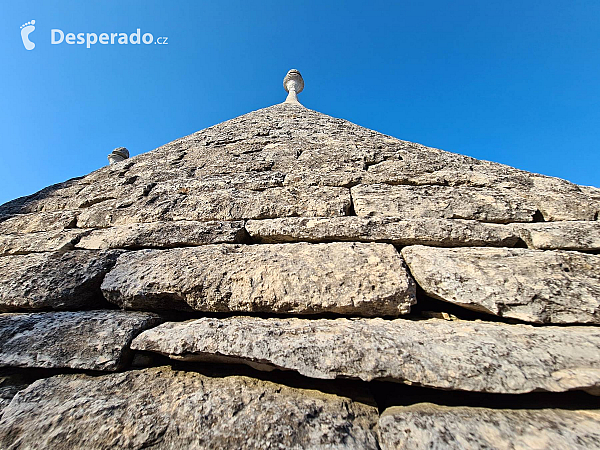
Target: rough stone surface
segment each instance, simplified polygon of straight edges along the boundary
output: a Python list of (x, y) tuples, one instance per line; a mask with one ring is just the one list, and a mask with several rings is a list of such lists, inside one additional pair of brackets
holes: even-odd
[(91, 231), (78, 242), (76, 247), (84, 249), (147, 248), (164, 248), (201, 245), (215, 243), (237, 243), (243, 241), (246, 235), (243, 221), (225, 222), (209, 222), (178, 221), (174, 222), (164, 222), (146, 223), (125, 225)]
[(122, 369), (128, 361), (130, 341), (141, 331), (159, 323), (159, 317), (151, 313), (98, 310), (99, 311), (10, 314), (0, 314), (0, 367), (68, 368), (110, 371)]
[(56, 212), (45, 212), (26, 214), (8, 215), (0, 219), (0, 234), (16, 234), (33, 232), (54, 231), (72, 228), (76, 225), (77, 215), (76, 211), (58, 211)]
[(32, 382), (16, 374), (0, 374), (0, 418), (2, 417), (3, 411), (17, 393), (28, 386)]
[(65, 253), (43, 253), (1, 257), (0, 262), (0, 312), (35, 310), (91, 309), (105, 306), (106, 302), (102, 297), (100, 285), (104, 276), (113, 265), (120, 253), (119, 251), (92, 251), (78, 250)]
[[(162, 187), (155, 187), (152, 191), (154, 195), (151, 200), (124, 208), (120, 201), (112, 200), (85, 209), (78, 215), (77, 226), (81, 228), (106, 227), (125, 224), (164, 221), (179, 221), (256, 219), (291, 216), (338, 216), (347, 214), (351, 203), (348, 189), (329, 187), (271, 188), (263, 191), (230, 188), (193, 193), (191, 189), (183, 187), (173, 192), (173, 183), (164, 183)], [(147, 207), (147, 202), (155, 206)]]
[(583, 251), (592, 251), (596, 252), (600, 250), (600, 222), (596, 221), (564, 221), (560, 222), (525, 224), (513, 224), (512, 226), (529, 248), (545, 250), (559, 249)]
[(94, 377), (82, 375), (61, 375), (38, 381), (17, 395), (5, 410), (0, 422), (0, 447), (10, 449), (22, 448), (41, 449), (109, 449), (233, 448), (240, 449), (293, 448), (330, 449), (355, 448), (376, 449), (377, 445), (374, 429), (378, 416), (376, 408), (355, 402), (347, 398), (305, 389), (300, 389), (240, 376), (214, 378), (191, 372), (175, 371), (162, 367)]
[(495, 246), (512, 247), (518, 244), (520, 235), (511, 228), (504, 225), (483, 223), (476, 221), (436, 219), (421, 219), (405, 220), (395, 217), (360, 217), (350, 216), (331, 218), (282, 218), (266, 220), (251, 220), (247, 222), (246, 228), (253, 242), (264, 243), (275, 243), (301, 241), (315, 242), (340, 241), (386, 242), (404, 246), (417, 244), (439, 246)]
[(488, 449), (510, 450), (515, 449), (559, 449), (563, 450), (600, 448), (600, 411), (590, 410), (571, 410), (549, 409), (534, 410), (520, 409), (509, 410), (465, 407), (447, 407), (426, 403), (422, 403), (404, 407), (392, 407), (383, 412), (378, 424), (379, 443), (382, 449)]
[(280, 313), (311, 314), (328, 312), (344, 314), (369, 316), (386, 315), (396, 316), (408, 312), (415, 301), (415, 286), (399, 254), (392, 245), (371, 243), (343, 243), (317, 244), (299, 243), (295, 244), (250, 245), (217, 244), (199, 247), (164, 250), (145, 250), (123, 254), (102, 282), (102, 291), (107, 299), (126, 309), (190, 309), (215, 312), (242, 311)]
[[(255, 111), (174, 141), (155, 150), (100, 169), (86, 176), (49, 187), (35, 194), (17, 199), (0, 206), (0, 234), (25, 231), (15, 223), (26, 224), (28, 231), (43, 231), (73, 227), (73, 216), (78, 227), (93, 228), (127, 224), (173, 220), (228, 220), (304, 216), (340, 216), (351, 212), (348, 188), (353, 187), (356, 214), (406, 215), (412, 217), (470, 218), (490, 222), (545, 220), (595, 220), (600, 210), (600, 198), (597, 189), (575, 185), (564, 180), (525, 172), (513, 168), (399, 140), (294, 104), (282, 104)], [(421, 202), (422, 207), (409, 204), (411, 199)], [(397, 210), (403, 214), (394, 214), (389, 209)]]
[(600, 386), (600, 327), (540, 327), (471, 321), (422, 320), (344, 319), (329, 320), (283, 319), (266, 319), (250, 317), (233, 317), (222, 319), (205, 318), (181, 323), (166, 323), (140, 334), (131, 344), (133, 349), (157, 352), (178, 359), (218, 361), (223, 356), (228, 363), (236, 359), (257, 368), (278, 368), (296, 371), (308, 377), (330, 379), (341, 377), (359, 378), (363, 380), (384, 379), (435, 388), (498, 393), (522, 393), (540, 390), (559, 392), (576, 389), (584, 389), (594, 393)]
[(4, 235), (0, 235), (0, 256), (15, 255), (42, 252), (53, 252), (51, 251), (64, 252), (73, 249), (75, 245), (84, 234), (82, 230), (63, 230), (59, 231), (54, 231), (31, 233), (24, 233)]
[(447, 249), (419, 246), (412, 246), (403, 248), (402, 253), (416, 281), (429, 296), (481, 312), (538, 323), (600, 323), (600, 256), (566, 251), (544, 251), (524, 249), (463, 248), (459, 249)]
[[(99, 285), (113, 302), (127, 309), (187, 311), (261, 313), (265, 317), (331, 313), (358, 316), (395, 316), (408, 312), (417, 288), (395, 246), (455, 247), (455, 257), (422, 258), (422, 287), (440, 288), (439, 297), (481, 311), (543, 323), (598, 323), (598, 269), (600, 190), (400, 140), (290, 103), (259, 110), (187, 136), (153, 150), (0, 206), (0, 311), (108, 308)], [(145, 338), (146, 349), (186, 360), (248, 364), (261, 369), (286, 368), (313, 378), (310, 383), (365, 385), (359, 381), (319, 381), (314, 378), (388, 379), (442, 389), (505, 393), (582, 390), (600, 395), (599, 327), (543, 327), (459, 321), (481, 315), (426, 297), (411, 318), (440, 317), (448, 320), (324, 320), (237, 318), (203, 320), (154, 331), (161, 339)], [(240, 383), (231, 377), (211, 378), (152, 369), (101, 378), (71, 376), (41, 381), (13, 399), (0, 427), (0, 448), (116, 448), (375, 447), (371, 418), (365, 428), (353, 403), (317, 403), (314, 394), (280, 387), (266, 388), (257, 380)], [(52, 360), (79, 363), (84, 347), (95, 364), (112, 363), (92, 356), (119, 351), (103, 333), (114, 325), (93, 328), (94, 321), (76, 322), (73, 326), (55, 326), (28, 319), (10, 338), (21, 350), (6, 349), (8, 364)], [(158, 353), (136, 352), (136, 367), (164, 360)], [(497, 247), (497, 257), (474, 258), (475, 247)], [(0, 385), (0, 409), (18, 388)], [(17, 369), (42, 376), (73, 370), (67, 369)], [(418, 397), (433, 390), (396, 386), (396, 390)], [(277, 371), (265, 376), (284, 381), (303, 377)], [(502, 442), (495, 427), (484, 430), (492, 445)], [(179, 366), (200, 371), (216, 365), (181, 362)], [(443, 429), (432, 445), (443, 449), (447, 434)], [(574, 405), (584, 393), (560, 394)], [(579, 251), (575, 253), (509, 249), (526, 246), (532, 249)], [(499, 397), (473, 393), (469, 396), (495, 401)], [(171, 321), (186, 315), (168, 311)], [(127, 326), (113, 333), (123, 337)]]
[(516, 222), (529, 222), (533, 221), (537, 211), (536, 205), (523, 197), (519, 193), (497, 189), (448, 186), (393, 186), (384, 184), (380, 185), (358, 185), (351, 190), (355, 212), (359, 216), (397, 216), (404, 219), (423, 218), (469, 219), (487, 222), (501, 223)]
[(443, 187), (484, 189), (488, 188), (500, 194), (500, 199), (505, 198), (513, 201), (520, 197), (530, 206), (535, 205), (540, 214), (536, 218), (548, 221), (575, 220), (597, 220), (600, 203), (600, 197), (596, 188), (575, 185), (565, 180), (523, 171), (492, 162), (480, 160), (435, 149), (412, 144), (407, 148), (395, 151), (380, 162), (369, 166), (367, 175), (363, 176), (361, 180), (363, 184), (374, 184), (381, 183), (393, 185), (425, 186), (429, 185)]

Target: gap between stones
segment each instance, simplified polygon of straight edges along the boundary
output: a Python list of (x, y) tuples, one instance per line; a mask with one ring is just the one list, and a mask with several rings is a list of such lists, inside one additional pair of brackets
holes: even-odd
[[(444, 406), (482, 407), (493, 409), (542, 409), (551, 408), (571, 410), (591, 409), (596, 410), (600, 409), (597, 397), (582, 391), (569, 391), (560, 393), (536, 392), (521, 394), (497, 394), (450, 390), (441, 390), (381, 380), (366, 381), (340, 378), (329, 380), (309, 378), (292, 371), (284, 371), (277, 369), (270, 372), (260, 371), (242, 363), (236, 364), (193, 362), (172, 360), (165, 356), (147, 352), (135, 352), (134, 361), (129, 367), (117, 373), (154, 367), (169, 366), (173, 369), (188, 372), (196, 372), (209, 377), (224, 378), (231, 376), (243, 376), (299, 389), (315, 390), (325, 393), (348, 398), (353, 401), (377, 407), (380, 414), (388, 408), (395, 406), (404, 406), (427, 402)], [(93, 377), (97, 377), (117, 372), (106, 372), (87, 370), (62, 369), (5, 368), (0, 370), (0, 377), (9, 376), (22, 381), (23, 388), (37, 380), (58, 375), (83, 374)]]

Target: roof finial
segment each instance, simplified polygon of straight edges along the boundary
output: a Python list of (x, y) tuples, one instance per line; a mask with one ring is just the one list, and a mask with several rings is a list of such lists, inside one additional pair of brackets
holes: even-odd
[(288, 93), (288, 95), (284, 103), (300, 104), (296, 95), (303, 90), (304, 86), (304, 82), (302, 77), (299, 71), (295, 69), (290, 69), (286, 75), (283, 81), (283, 85), (285, 89)]
[(111, 165), (129, 158), (129, 151), (124, 147), (121, 147), (114, 149), (111, 154), (108, 155), (108, 159), (110, 164)]

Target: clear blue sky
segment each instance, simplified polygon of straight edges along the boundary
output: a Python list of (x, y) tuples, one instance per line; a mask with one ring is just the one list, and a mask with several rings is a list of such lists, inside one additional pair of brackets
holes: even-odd
[[(0, 6), (0, 138), (1, 142), (0, 203), (64, 180), (89, 173), (107, 163), (106, 156), (114, 147), (126, 146), (133, 155), (146, 152), (182, 136), (245, 113), (283, 101), (282, 78), (290, 67), (300, 69), (307, 85), (300, 98), (305, 106), (404, 139), (589, 185), (600, 186), (600, 0), (407, 1), (163, 1), (149, 0), (62, 1), (4, 0)], [(76, 33), (145, 32), (168, 37), (168, 45), (87, 45), (50, 44), (51, 28)], [(20, 26), (34, 19), (36, 28), (30, 36), (36, 47), (28, 52), (21, 42)]]

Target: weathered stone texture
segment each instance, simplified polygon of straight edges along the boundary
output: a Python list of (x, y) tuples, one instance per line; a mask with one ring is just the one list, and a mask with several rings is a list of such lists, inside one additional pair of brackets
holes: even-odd
[[(290, 315), (338, 314), (369, 317), (406, 315), (416, 300), (416, 284), (396, 246), (401, 246), (415, 276), (428, 296), (494, 315), (538, 323), (600, 324), (600, 254), (600, 190), (400, 140), (290, 103), (259, 110), (192, 134), (148, 152), (0, 206), (0, 313), (0, 351), (0, 364), (36, 368), (18, 370), (49, 376), (47, 370), (121, 370), (128, 361), (130, 339), (159, 320), (152, 314), (108, 311), (31, 314), (11, 314), (15, 311), (98, 309), (109, 305), (103, 296), (125, 309), (255, 313)], [(160, 354), (186, 361), (247, 364), (260, 370), (287, 369), (314, 379), (388, 380), (446, 390), (517, 394), (529, 392), (583, 390), (600, 396), (600, 327), (511, 325), (500, 322), (463, 321), (444, 311), (426, 311), (438, 302), (424, 298), (419, 317), (441, 317), (449, 320), (322, 319), (234, 317), (165, 324), (141, 333), (133, 342), (139, 366), (162, 360)], [(41, 379), (12, 398), (21, 386), (0, 380), (0, 448), (375, 448), (376, 409), (343, 398), (236, 376), (212, 377), (160, 368), (96, 377), (72, 375)], [(380, 421), (381, 447), (598, 447), (597, 414), (583, 411), (513, 411), (419, 406), (389, 409)]]
[(346, 215), (351, 203), (348, 189), (318, 186), (297, 188), (291, 187), (269, 189), (262, 191), (256, 191), (233, 188), (202, 192), (188, 191), (184, 186), (171, 195), (164, 192), (154, 194), (154, 190), (145, 198), (136, 202), (119, 200), (113, 200), (84, 209), (78, 214), (77, 226), (81, 228), (104, 228), (117, 225), (164, 221), (230, 220), (253, 219), (294, 216), (335, 216)]
[(53, 231), (43, 232), (0, 235), (0, 256), (15, 255), (43, 252), (53, 252), (51, 251), (64, 252), (73, 249), (75, 245), (86, 232), (79, 230), (63, 230), (59, 231)]
[(26, 214), (20, 214), (8, 216), (3, 219), (0, 218), (0, 234), (14, 234), (35, 232), (60, 230), (74, 227), (77, 219), (77, 212), (73, 211), (59, 211), (57, 212), (46, 212)]
[[(56, 184), (47, 187), (31, 195), (18, 198), (8, 202), (0, 206), (0, 216), (41, 212), (41, 213), (56, 211), (60, 209), (65, 209), (66, 204), (64, 199), (73, 198), (82, 188), (82, 186), (85, 182), (85, 177), (78, 177)], [(98, 185), (96, 189), (102, 189), (102, 185)]]
[(386, 410), (379, 420), (378, 433), (380, 446), (384, 450), (401, 448), (406, 449), (496, 449), (501, 450), (524, 449), (558, 449), (563, 450), (600, 448), (600, 411), (547, 409), (536, 410), (516, 409), (511, 410), (464, 407), (447, 407), (424, 403), (403, 407), (393, 407)]
[(600, 250), (600, 222), (596, 221), (564, 221), (560, 222), (525, 224), (513, 224), (512, 226), (529, 248), (544, 250), (558, 249), (584, 251), (594, 251), (596, 252)]
[(600, 208), (600, 198), (595, 197), (590, 190), (561, 179), (526, 173), (532, 181), (533, 187), (527, 196), (537, 203), (538, 207), (545, 221), (568, 221), (572, 220), (589, 221), (597, 219)]
[(537, 211), (536, 205), (516, 193), (505, 190), (486, 188), (434, 186), (396, 186), (381, 184), (383, 185), (360, 185), (352, 188), (351, 192), (355, 211), (358, 216), (397, 216), (404, 219), (425, 218), (470, 219), (486, 222), (502, 223), (517, 222), (532, 222)]
[(594, 393), (600, 386), (600, 327), (536, 327), (524, 325), (432, 319), (415, 321), (407, 320), (360, 319), (312, 320), (294, 318), (286, 319), (264, 319), (252, 317), (234, 317), (222, 319), (205, 318), (181, 323), (166, 323), (140, 334), (131, 344), (133, 349), (157, 352), (177, 359), (218, 361), (223, 356), (228, 363), (236, 359), (257, 368), (277, 368), (296, 371), (308, 377), (328, 379), (347, 377), (365, 380), (384, 379), (435, 388), (498, 393), (523, 393), (539, 390), (558, 392), (582, 388)]
[(208, 222), (184, 221), (176, 221), (174, 222), (161, 222), (134, 224), (118, 226), (105, 229), (93, 230), (79, 240), (76, 247), (84, 249), (147, 248), (165, 248), (202, 245), (216, 243), (237, 243), (243, 241), (246, 235), (243, 221), (223, 222), (212, 221)]
[(415, 286), (399, 254), (392, 245), (369, 243), (342, 243), (320, 244), (297, 243), (299, 244), (241, 245), (224, 244), (166, 250), (147, 250), (123, 254), (104, 280), (102, 290), (107, 299), (126, 309), (177, 309), (219, 312), (236, 311), (307, 314), (328, 312), (364, 316), (407, 314), (415, 300)]
[(560, 179), (533, 174), (502, 165), (399, 140), (305, 108), (288, 104), (274, 106), (250, 113), (169, 143), (155, 150), (98, 170), (82, 178), (70, 180), (0, 206), (0, 234), (68, 228), (76, 225), (82, 228), (99, 228), (118, 225), (174, 220), (230, 220), (304, 216), (339, 217), (350, 212), (349, 188), (353, 187), (357, 215), (396, 215), (406, 217), (464, 218), (492, 222), (547, 220), (595, 220), (600, 210), (600, 197), (594, 188), (578, 186)]
[(210, 219), (221, 220), (254, 219), (295, 216), (338, 216), (345, 215), (350, 207), (350, 197), (348, 189), (329, 187), (317, 187), (295, 188), (286, 187), (269, 189), (261, 192), (236, 190), (221, 190), (199, 195), (188, 195), (177, 205), (173, 209), (170, 214), (174, 220), (181, 219), (202, 220)]
[[(380, 184), (418, 186), (430, 185), (460, 190), (486, 191), (495, 192), (494, 208), (498, 207), (498, 199), (505, 199), (511, 203), (521, 198), (530, 208), (533, 204), (540, 214), (535, 218), (550, 221), (575, 220), (596, 220), (600, 205), (600, 197), (597, 193), (597, 188), (576, 185), (565, 180), (524, 171), (493, 162), (477, 160), (473, 158), (415, 144), (403, 143), (407, 146), (391, 153), (381, 162), (368, 167), (368, 172), (361, 178), (362, 184)], [(491, 209), (482, 204), (483, 210), (476, 213), (488, 213)], [(482, 197), (476, 196), (465, 197), (472, 201)], [(460, 204), (457, 211), (463, 213)], [(456, 207), (452, 200), (449, 206)]]
[(355, 448), (376, 449), (377, 445), (374, 429), (378, 416), (376, 408), (341, 397), (310, 390), (294, 388), (240, 376), (214, 378), (191, 372), (175, 371), (164, 367), (93, 377), (82, 375), (61, 375), (38, 381), (17, 395), (5, 410), (0, 422), (0, 448), (63, 449), (81, 448), (92, 449), (125, 448), (129, 449), (220, 448), (250, 449), (277, 448), (325, 448), (330, 449)]
[(61, 368), (83, 369), (111, 371), (122, 369), (128, 361), (128, 347), (132, 339), (141, 331), (160, 322), (158, 316), (151, 313), (101, 310), (97, 311), (36, 313), (22, 314), (0, 314), (0, 367)]
[(77, 250), (64, 253), (43, 253), (0, 257), (0, 312), (35, 310), (91, 309), (106, 306), (100, 288), (103, 277), (113, 265), (121, 251), (95, 251)]
[(247, 222), (246, 228), (253, 242), (268, 243), (303, 241), (315, 242), (338, 241), (386, 242), (398, 245), (413, 245), (417, 244), (437, 246), (496, 246), (511, 247), (519, 244), (519, 233), (505, 225), (482, 223), (477, 221), (436, 219), (419, 219), (405, 220), (395, 217), (361, 217), (349, 216), (333, 218), (309, 218), (299, 217), (264, 220), (251, 220)]
[(17, 393), (28, 386), (33, 380), (29, 380), (17, 374), (12, 373), (0, 373), (0, 418), (2, 417), (3, 411)]
[(463, 248), (457, 249), (447, 249), (419, 246), (412, 246), (403, 248), (402, 253), (416, 281), (429, 296), (482, 312), (538, 323), (600, 323), (600, 256), (566, 251), (544, 251), (524, 249)]

